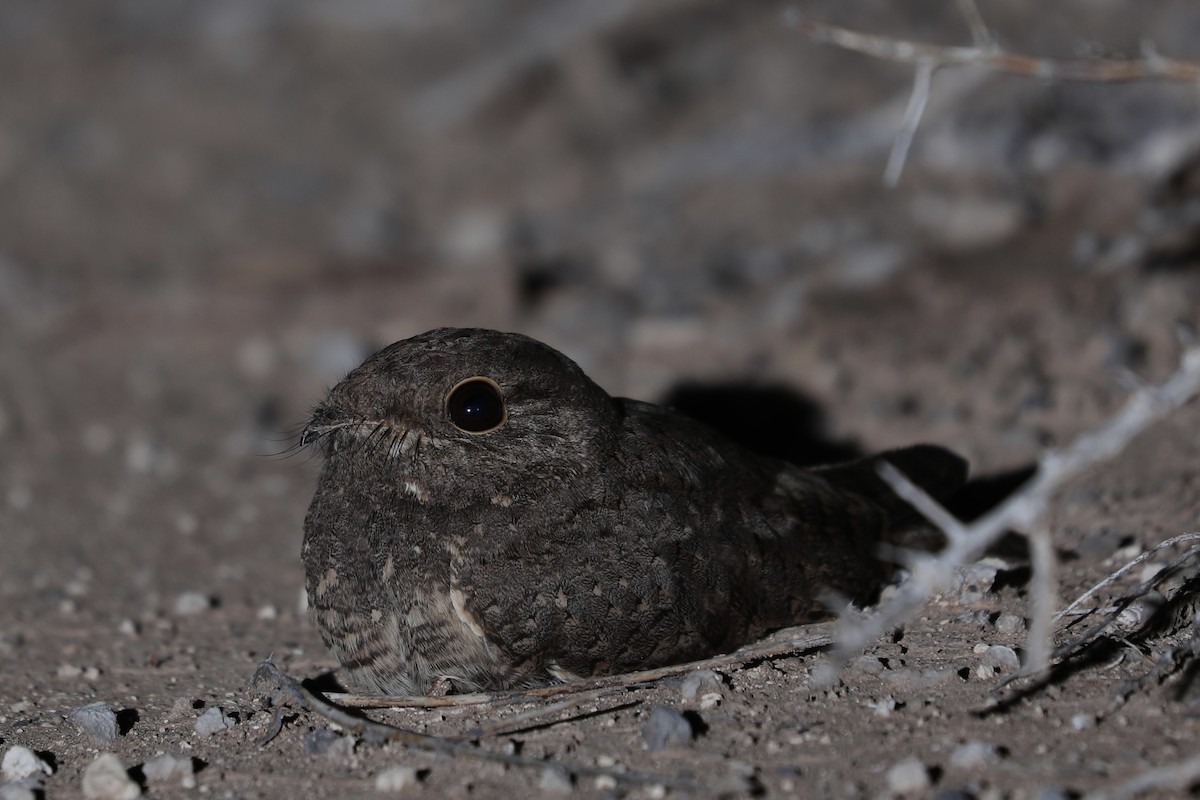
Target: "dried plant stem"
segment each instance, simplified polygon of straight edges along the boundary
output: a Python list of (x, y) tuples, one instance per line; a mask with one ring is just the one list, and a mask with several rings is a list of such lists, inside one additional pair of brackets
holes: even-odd
[[(970, 526), (964, 526), (890, 464), (881, 464), (880, 473), (884, 480), (946, 535), (948, 544), (940, 553), (918, 559), (910, 565), (912, 576), (873, 614), (842, 621), (837, 632), (832, 668), (822, 675), (828, 681), (849, 658), (916, 614), (934, 594), (948, 586), (956, 570), (977, 558), (1009, 529), (1030, 537), (1035, 573), (1053, 573), (1054, 564), (1050, 535), (1037, 527), (1052, 494), (1068, 480), (1120, 453), (1134, 437), (1200, 393), (1200, 346), (1193, 344), (1184, 351), (1178, 370), (1161, 385), (1144, 387), (1134, 392), (1120, 411), (1096, 429), (1081, 436), (1066, 448), (1045, 452), (1034, 477), (1006, 501)], [(1026, 650), (1037, 656), (1026, 661), (1021, 674), (1031, 674), (1046, 667), (1051, 650), (1050, 627), (1054, 588), (1054, 574), (1036, 576), (1034, 620)]]
[(978, 46), (979, 35), (971, 25), (977, 42), (976, 46), (946, 46), (915, 42), (861, 32), (829, 24), (797, 15), (791, 15), (789, 21), (793, 27), (814, 41), (830, 44), (877, 58), (913, 64), (929, 62), (938, 67), (959, 66), (974, 66), (1001, 72), (1054, 81), (1097, 82), (1122, 82), (1151, 80), (1200, 81), (1200, 63), (1188, 60), (1168, 58), (1144, 49), (1140, 58), (1132, 59), (1060, 59), (1036, 57), (1009, 52), (994, 46)]
[(635, 672), (587, 679), (514, 692), (485, 693), (440, 697), (355, 695), (351, 694), (329, 694), (330, 699), (345, 707), (372, 708), (436, 707), (513, 703), (563, 695), (577, 695), (605, 689), (624, 689), (701, 669), (720, 669), (744, 665), (749, 662), (807, 653), (829, 646), (834, 642), (830, 636), (823, 634), (790, 635), (784, 631), (767, 640), (750, 644), (732, 653), (701, 660)]

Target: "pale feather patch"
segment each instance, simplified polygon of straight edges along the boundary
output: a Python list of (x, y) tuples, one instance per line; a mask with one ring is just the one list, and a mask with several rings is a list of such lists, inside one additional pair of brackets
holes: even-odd
[(315, 596), (319, 597), (324, 595), (331, 589), (337, 586), (338, 582), (338, 575), (336, 570), (332, 567), (327, 569), (315, 586), (314, 592)]
[(402, 488), (408, 493), (415, 497), (422, 505), (428, 502), (430, 495), (427, 487), (415, 481), (405, 481)]
[(456, 588), (451, 590), (449, 594), (452, 606), (457, 617), (477, 636), (481, 638), (485, 636), (483, 628), (475, 617), (469, 613), (465, 606), (465, 597), (462, 591)]
[(547, 663), (547, 671), (557, 680), (563, 683), (567, 683), (579, 680), (582, 678), (560, 666), (557, 662), (551, 661)]

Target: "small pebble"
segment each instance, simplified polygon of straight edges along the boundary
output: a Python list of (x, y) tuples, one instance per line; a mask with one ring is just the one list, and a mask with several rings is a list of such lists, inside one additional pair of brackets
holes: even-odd
[(1072, 728), (1076, 730), (1085, 730), (1094, 727), (1096, 719), (1094, 715), (1085, 713), (1080, 713), (1072, 716), (1070, 722)]
[(648, 749), (657, 750), (688, 745), (692, 740), (694, 733), (692, 725), (684, 715), (675, 709), (664, 706), (657, 706), (651, 712), (649, 718), (642, 728), (642, 735)]
[(879, 658), (868, 655), (861, 655), (855, 661), (852, 666), (854, 671), (869, 675), (877, 676), (882, 674), (886, 668), (884, 664)]
[(999, 632), (1009, 634), (1016, 634), (1024, 632), (1026, 628), (1026, 623), (1023, 617), (1009, 613), (1001, 613), (995, 622), (995, 627)]
[(984, 652), (981, 661), (984, 666), (988, 666), (1001, 673), (1008, 673), (1017, 671), (1021, 665), (1019, 657), (1012, 648), (1002, 645), (992, 645)]
[(209, 708), (198, 717), (194, 725), (194, 730), (197, 735), (204, 737), (232, 728), (237, 721), (224, 712), (221, 708), (214, 706)]
[(720, 676), (711, 669), (698, 669), (687, 674), (680, 683), (680, 691), (684, 700), (693, 700), (700, 696), (706, 691), (722, 691), (722, 682)]
[(977, 740), (973, 740), (960, 745), (953, 750), (949, 759), (950, 766), (955, 769), (969, 771), (982, 769), (998, 760), (998, 752), (992, 744)]
[(571, 776), (567, 771), (557, 766), (547, 766), (542, 771), (539, 783), (539, 788), (543, 793), (554, 794), (570, 794), (574, 788)]
[(408, 766), (393, 766), (385, 769), (376, 776), (374, 784), (377, 791), (384, 792), (399, 792), (417, 784), (419, 780), (416, 770)]
[(111, 753), (101, 753), (84, 771), (82, 785), (83, 796), (89, 800), (133, 800), (141, 795), (140, 787), (130, 777), (118, 757)]
[(273, 620), (277, 619), (279, 615), (279, 611), (276, 606), (268, 604), (260, 607), (255, 614), (258, 620)]
[(319, 729), (304, 736), (302, 740), (302, 747), (305, 753), (312, 755), (326, 754), (343, 736), (338, 733), (329, 729)]
[(172, 781), (179, 781), (186, 789), (195, 787), (194, 770), (194, 765), (191, 758), (175, 754), (165, 753), (151, 758), (143, 764), (142, 771), (147, 783), (166, 783)]
[(201, 592), (190, 591), (180, 594), (176, 599), (174, 606), (174, 614), (182, 616), (196, 615), (208, 610), (213, 606), (212, 598)]
[(37, 779), (29, 778), (7, 783), (0, 785), (0, 800), (37, 800), (44, 795), (43, 788)]
[(886, 779), (889, 791), (894, 794), (908, 796), (921, 795), (927, 793), (931, 787), (928, 771), (923, 763), (914, 756), (895, 763), (887, 772)]
[(53, 772), (52, 767), (30, 749), (19, 745), (11, 747), (5, 754), (0, 769), (7, 780), (17, 780), (40, 775), (49, 775)]
[(104, 702), (95, 702), (71, 709), (68, 714), (68, 719), (77, 726), (79, 730), (95, 742), (102, 743), (115, 741), (120, 733), (116, 715)]
[(962, 567), (956, 572), (950, 589), (948, 593), (961, 604), (969, 605), (982, 601), (991, 590), (999, 570), (994, 566), (983, 563), (976, 563)]
[(957, 676), (957, 672), (949, 668), (939, 669), (931, 668), (921, 669), (902, 667), (884, 672), (881, 676), (885, 683), (896, 689), (904, 690), (927, 689), (954, 680)]

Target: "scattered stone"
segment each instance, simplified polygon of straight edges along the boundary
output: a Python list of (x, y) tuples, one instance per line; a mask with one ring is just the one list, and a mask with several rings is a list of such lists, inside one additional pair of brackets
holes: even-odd
[(982, 664), (1000, 673), (1009, 673), (1017, 671), (1021, 665), (1020, 659), (1012, 648), (1002, 645), (992, 645), (983, 653)]
[(302, 745), (304, 752), (310, 755), (318, 755), (327, 753), (340, 739), (344, 738), (341, 734), (329, 729), (320, 729), (303, 736)]
[(852, 669), (857, 672), (869, 675), (878, 676), (882, 674), (886, 669), (884, 663), (877, 657), (866, 655), (861, 655), (853, 662)]
[(279, 615), (279, 609), (275, 606), (271, 604), (260, 606), (256, 613), (256, 618), (259, 620), (268, 621), (277, 619)]
[(895, 763), (887, 772), (886, 779), (889, 791), (895, 795), (910, 796), (924, 795), (931, 789), (931, 783), (929, 773), (924, 764), (914, 756)]
[(30, 749), (19, 745), (11, 747), (5, 754), (0, 769), (7, 780), (16, 780), (43, 775), (50, 775), (53, 771), (51, 766)]
[(999, 571), (996, 566), (982, 562), (978, 562), (963, 567), (956, 571), (952, 584), (947, 593), (952, 600), (963, 605), (971, 605), (982, 601), (991, 590)]
[(538, 788), (545, 794), (570, 794), (574, 787), (571, 775), (561, 767), (550, 765), (542, 770)]
[(642, 728), (642, 735), (648, 750), (659, 750), (668, 747), (685, 746), (691, 743), (694, 733), (691, 722), (678, 710), (664, 706), (656, 706), (651, 712), (649, 718)]
[(919, 669), (903, 667), (884, 672), (881, 677), (884, 681), (895, 689), (904, 690), (922, 689), (933, 687), (957, 678), (957, 672), (949, 668), (938, 669), (934, 668)]
[(185, 788), (193, 788), (196, 784), (194, 776), (194, 764), (191, 758), (175, 754), (164, 753), (151, 758), (142, 765), (142, 772), (147, 782), (153, 784), (159, 784), (177, 781)]
[(1075, 730), (1086, 730), (1094, 727), (1096, 720), (1094, 714), (1079, 713), (1072, 716), (1070, 721), (1071, 727)]
[(71, 709), (68, 714), (68, 719), (78, 727), (80, 731), (96, 743), (105, 743), (115, 741), (119, 734), (119, 728), (115, 712), (103, 702), (96, 702)]
[(999, 632), (1007, 634), (1016, 634), (1023, 633), (1027, 627), (1024, 618), (1014, 614), (1005, 612), (999, 615), (995, 622), (995, 627)]
[(339, 736), (328, 748), (325, 753), (325, 757), (331, 762), (342, 765), (349, 765), (353, 762), (354, 752), (357, 742), (353, 736)]
[(949, 759), (949, 763), (952, 768), (965, 771), (974, 771), (982, 769), (998, 760), (999, 754), (996, 748), (989, 743), (977, 740), (973, 740), (960, 745), (953, 750)]
[(686, 676), (681, 683), (680, 690), (682, 698), (686, 701), (695, 701), (698, 697), (700, 707), (705, 710), (713, 708), (719, 705), (723, 699), (723, 684), (719, 675), (711, 670), (704, 669), (693, 671)]
[(111, 753), (101, 753), (84, 771), (82, 782), (83, 796), (89, 800), (133, 800), (141, 795), (141, 790), (137, 783), (132, 780), (118, 757)]
[(19, 780), (0, 785), (0, 800), (36, 800), (44, 794), (42, 785), (39, 780), (30, 778)]
[(138, 623), (131, 618), (127, 617), (121, 620), (118, 629), (121, 634), (131, 638), (136, 638), (140, 633), (140, 627)]
[(375, 779), (375, 790), (382, 792), (401, 792), (411, 786), (415, 786), (420, 780), (416, 770), (412, 767), (406, 766), (392, 766), (379, 773)]
[(213, 607), (213, 599), (202, 592), (189, 591), (181, 594), (177, 597), (174, 606), (174, 614), (181, 616), (187, 616), (199, 614)]
[(227, 714), (219, 707), (214, 706), (209, 708), (198, 717), (194, 725), (194, 732), (203, 738), (231, 728), (236, 724), (236, 720)]

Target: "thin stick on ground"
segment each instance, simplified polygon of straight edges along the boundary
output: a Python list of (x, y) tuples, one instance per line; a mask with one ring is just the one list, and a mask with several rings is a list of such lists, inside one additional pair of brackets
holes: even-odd
[(1192, 532), (1183, 534), (1167, 539), (1133, 559), (1117, 570), (1107, 576), (1080, 595), (1067, 606), (1055, 615), (1054, 622), (1071, 613), (1100, 590), (1120, 579), (1134, 568), (1148, 560), (1163, 550), (1185, 542), (1200, 540), (1200, 532)]
[[(969, 526), (965, 526), (890, 464), (881, 464), (880, 474), (889, 485), (944, 533), (948, 544), (938, 554), (920, 558), (910, 563), (911, 577), (872, 614), (852, 619), (844, 618), (835, 637), (837, 643), (820, 678), (831, 683), (839, 669), (855, 655), (891, 630), (912, 618), (934, 595), (948, 587), (957, 569), (973, 561), (1010, 529), (1030, 537), (1035, 554), (1034, 569), (1053, 569), (1052, 559), (1039, 549), (1037, 527), (1051, 497), (1066, 481), (1119, 454), (1139, 434), (1200, 393), (1200, 346), (1192, 344), (1184, 351), (1178, 370), (1161, 385), (1145, 387), (1133, 393), (1120, 411), (1093, 431), (1080, 436), (1066, 448), (1046, 452), (1040, 460), (1037, 472), (1021, 489), (996, 508)], [(1038, 625), (1031, 629), (1027, 650), (1032, 653), (1051, 653), (1049, 625)], [(1040, 664), (1028, 659), (1020, 674), (1029, 675), (1046, 666), (1042, 657)], [(1052, 597), (1052, 575), (1047, 580), (1039, 596)], [(1035, 609), (1035, 620), (1048, 615), (1043, 599), (1041, 609)], [(1048, 532), (1042, 546), (1050, 544)]]
[(519, 691), (475, 694), (431, 698), (404, 696), (395, 697), (347, 694), (328, 694), (329, 698), (343, 706), (357, 708), (383, 708), (436, 707), (525, 702), (534, 699), (585, 693), (603, 689), (625, 689), (702, 669), (722, 669), (744, 665), (750, 662), (805, 654), (827, 647), (833, 643), (833, 638), (824, 634), (789, 635), (784, 631), (769, 639), (748, 645), (732, 653), (701, 660), (623, 674), (603, 676)]
[(271, 684), (304, 707), (346, 730), (380, 742), (397, 742), (407, 746), (451, 757), (460, 756), (520, 767), (543, 769), (553, 767), (574, 775), (607, 777), (622, 785), (656, 785), (681, 790), (693, 788), (693, 784), (687, 780), (573, 763), (528, 757), (498, 752), (464, 742), (408, 730), (356, 716), (328, 702), (286, 674), (268, 658), (260, 664), (252, 680), (253, 684)]

